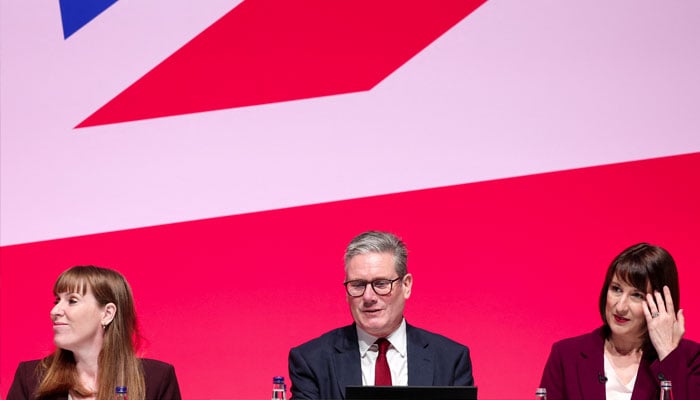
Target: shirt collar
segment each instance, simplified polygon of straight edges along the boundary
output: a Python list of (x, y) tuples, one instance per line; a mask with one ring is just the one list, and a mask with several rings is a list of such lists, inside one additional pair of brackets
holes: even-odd
[[(407, 349), (406, 330), (406, 323), (404, 318), (399, 326), (396, 330), (386, 337), (393, 347), (402, 357), (406, 356)], [(366, 353), (372, 346), (378, 338), (378, 337), (369, 334), (356, 325), (356, 330), (357, 330), (360, 354), (361, 357), (364, 357)]]

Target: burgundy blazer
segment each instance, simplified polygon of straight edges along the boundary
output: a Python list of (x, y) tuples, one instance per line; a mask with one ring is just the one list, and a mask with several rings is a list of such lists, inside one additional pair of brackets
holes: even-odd
[[(163, 362), (151, 359), (141, 359), (144, 371), (144, 375), (146, 388), (146, 400), (181, 400), (181, 397), (177, 380), (173, 366)], [(39, 383), (37, 369), (40, 359), (20, 363), (16, 371), (15, 377), (7, 396), (7, 400), (31, 400), (35, 399), (33, 394)], [(67, 400), (68, 393), (52, 397), (44, 400)]]
[[(547, 400), (606, 400), (605, 383), (607, 379), (604, 374), (604, 340), (603, 329), (599, 328), (591, 333), (563, 340), (554, 344), (544, 370), (540, 386), (547, 389)], [(643, 357), (639, 367), (631, 400), (655, 400), (659, 398), (659, 388), (660, 380), (672, 380), (674, 400), (700, 400), (700, 344), (689, 340), (682, 339), (678, 347), (661, 362), (657, 358)]]

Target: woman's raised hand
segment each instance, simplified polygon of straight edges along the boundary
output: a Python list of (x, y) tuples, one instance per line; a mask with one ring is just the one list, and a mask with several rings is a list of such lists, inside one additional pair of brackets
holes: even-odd
[(648, 293), (643, 307), (649, 334), (652, 343), (658, 354), (659, 360), (663, 360), (670, 353), (677, 348), (685, 331), (684, 317), (682, 308), (676, 314), (669, 287), (665, 286), (663, 288), (664, 295), (655, 290), (653, 294)]

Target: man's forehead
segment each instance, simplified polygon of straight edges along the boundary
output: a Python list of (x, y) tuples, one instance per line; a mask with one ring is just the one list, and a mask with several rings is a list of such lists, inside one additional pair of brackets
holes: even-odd
[(387, 277), (383, 275), (392, 274), (395, 269), (395, 265), (393, 257), (390, 253), (367, 253), (363, 254), (357, 255), (350, 260), (346, 269), (346, 275), (362, 275), (382, 277)]

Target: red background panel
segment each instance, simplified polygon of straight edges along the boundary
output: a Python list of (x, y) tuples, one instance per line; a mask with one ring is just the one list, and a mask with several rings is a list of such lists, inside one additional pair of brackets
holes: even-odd
[(482, 4), (486, 0), (442, 0), (438, 2), (422, 2), (357, 0), (350, 2), (319, 0), (288, 1), (246, 0), (232, 10), (81, 123), (81, 127), (302, 99), (369, 90)]
[(409, 271), (414, 274), (414, 289), (406, 311), (408, 322), (446, 335), (471, 347), (474, 371), (481, 399), (531, 399), (553, 340), (590, 331), (600, 324), (596, 303), (604, 273), (611, 259), (627, 246), (643, 240), (667, 247), (680, 267), (682, 308), (686, 309), (688, 338), (698, 340), (700, 298), (694, 289), (699, 279), (698, 225), (700, 153), (687, 155), (507, 179), (94, 235), (3, 247), (0, 251), (0, 314), (0, 393), (5, 396), (18, 361), (43, 356), (52, 349), (49, 319), (53, 281), (62, 270), (76, 264), (95, 264), (121, 270), (133, 286), (146, 344), (143, 355), (174, 363), (185, 399), (251, 399), (268, 397), (272, 375), (287, 375), (287, 353), (291, 347), (352, 321), (344, 299), (342, 253), (351, 237), (367, 229), (391, 230), (402, 236), (409, 248)]

